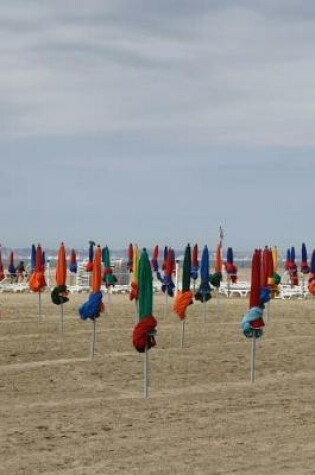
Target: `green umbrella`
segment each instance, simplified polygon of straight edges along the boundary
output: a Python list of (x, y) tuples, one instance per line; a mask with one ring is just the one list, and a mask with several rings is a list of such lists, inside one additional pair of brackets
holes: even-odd
[(184, 257), (183, 265), (182, 284), (182, 292), (185, 292), (190, 290), (191, 269), (191, 249), (189, 243), (186, 247)]
[(177, 293), (173, 308), (178, 317), (182, 320), (182, 325), (181, 346), (183, 349), (184, 339), (184, 329), (186, 314), (186, 310), (189, 305), (193, 303), (192, 300), (192, 293), (190, 289), (191, 267), (191, 249), (189, 243), (185, 250), (183, 265), (182, 284), (182, 291)]
[(149, 258), (146, 250), (144, 249), (141, 254), (138, 271), (138, 277), (139, 307), (139, 321), (143, 320), (146, 317), (152, 315), (153, 301), (153, 297), (152, 272)]
[(105, 283), (107, 287), (112, 286), (114, 286), (117, 281), (117, 280), (113, 273), (112, 274), (112, 270), (110, 262), (110, 255), (108, 246), (105, 246), (102, 250), (102, 260), (104, 268), (104, 273), (103, 280)]
[(156, 319), (152, 316), (153, 300), (152, 271), (150, 261), (146, 250), (144, 248), (139, 261), (138, 272), (138, 298), (139, 322), (135, 325), (133, 333), (133, 343), (138, 352), (144, 353), (144, 397), (148, 398), (148, 350), (156, 344), (155, 339), (155, 328), (157, 324)]

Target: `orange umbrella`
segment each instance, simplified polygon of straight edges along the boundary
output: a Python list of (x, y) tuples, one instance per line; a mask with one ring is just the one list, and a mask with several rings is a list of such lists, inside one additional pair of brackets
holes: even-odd
[(38, 314), (38, 320), (42, 319), (41, 318), (41, 294), (45, 287), (46, 287), (46, 283), (44, 274), (45, 266), (43, 262), (43, 252), (39, 243), (36, 249), (35, 262), (35, 268), (30, 278), (29, 282), (29, 286), (32, 291), (38, 293), (39, 298), (38, 309), (39, 309)]
[(221, 244), (218, 244), (217, 247), (215, 257), (215, 272), (222, 272), (222, 261), (221, 248)]
[(58, 256), (56, 270), (55, 279), (56, 277), (56, 285), (59, 286), (65, 286), (66, 284), (67, 273), (66, 258), (66, 254), (64, 244), (62, 242), (58, 251)]

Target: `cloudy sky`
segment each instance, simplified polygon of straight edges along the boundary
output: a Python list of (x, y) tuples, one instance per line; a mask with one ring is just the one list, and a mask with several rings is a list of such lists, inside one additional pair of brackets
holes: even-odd
[(117, 248), (126, 246), (131, 241), (150, 246), (156, 243), (183, 246), (188, 242), (216, 246), (220, 224), (224, 227), (226, 244), (240, 251), (267, 244), (277, 244), (281, 249), (304, 242), (315, 248), (314, 194), (315, 170), (315, 2), (311, 0), (54, 0), (47, 2), (1, 0), (0, 5), (0, 155), (1, 159), (0, 214), (0, 242), (9, 247), (25, 246), (39, 241), (48, 247), (57, 247), (62, 239), (69, 246), (86, 247), (89, 239)]

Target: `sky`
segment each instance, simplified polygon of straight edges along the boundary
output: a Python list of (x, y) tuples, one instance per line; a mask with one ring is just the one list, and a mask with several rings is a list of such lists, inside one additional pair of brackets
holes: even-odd
[(131, 242), (150, 247), (156, 243), (182, 247), (188, 242), (215, 247), (219, 237), (219, 225), (224, 228), (226, 245), (242, 251), (269, 244), (283, 249), (304, 242), (311, 248), (315, 247), (314, 197), (315, 167), (315, 2), (311, 0), (108, 0), (54, 0), (43, 2), (32, 0), (1, 0), (0, 5), (0, 177), (0, 243), (12, 248), (41, 242), (44, 247), (57, 248), (62, 240), (70, 247), (87, 247), (89, 239), (114, 248), (124, 248)]

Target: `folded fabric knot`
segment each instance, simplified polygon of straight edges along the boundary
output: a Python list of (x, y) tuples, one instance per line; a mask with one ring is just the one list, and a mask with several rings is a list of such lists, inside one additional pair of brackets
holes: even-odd
[(220, 284), (222, 280), (222, 273), (220, 272), (215, 272), (214, 274), (210, 275), (209, 279), (210, 283), (213, 287), (218, 288), (220, 287)]
[(77, 273), (77, 264), (75, 263), (70, 263), (69, 268), (70, 272), (73, 273)]
[(133, 300), (138, 300), (138, 286), (135, 282), (131, 282), (131, 287), (129, 295), (129, 299), (132, 301)]
[(84, 320), (88, 319), (94, 320), (99, 317), (101, 312), (104, 310), (104, 306), (102, 302), (102, 299), (103, 295), (101, 291), (97, 291), (99, 292), (91, 293), (89, 296), (88, 301), (82, 304), (79, 308), (79, 314), (81, 319)]
[(65, 303), (69, 301), (68, 294), (69, 296), (69, 292), (66, 285), (59, 285), (61, 286), (57, 286), (52, 290), (51, 295), (51, 299), (54, 304), (59, 305)]
[(43, 272), (39, 271), (34, 271), (31, 276), (29, 281), (29, 285), (30, 289), (34, 292), (41, 292), (46, 285), (46, 283), (45, 278)]
[(210, 300), (211, 298), (211, 291), (210, 286), (208, 282), (202, 282), (198, 290), (196, 291), (195, 296), (195, 300), (201, 301), (202, 302), (206, 302)]
[(140, 353), (145, 352), (145, 348), (150, 349), (156, 345), (156, 341), (155, 339), (157, 322), (153, 315), (149, 315), (139, 321), (135, 326), (133, 330), (133, 344), (136, 350)]
[(189, 305), (193, 304), (193, 296), (191, 290), (183, 292), (182, 291), (178, 291), (176, 297), (175, 302), (174, 300), (173, 310), (178, 316), (181, 320), (185, 319), (186, 317), (186, 310)]
[(245, 337), (247, 338), (251, 338), (255, 335), (256, 338), (260, 338), (263, 333), (262, 327), (264, 326), (263, 315), (263, 310), (259, 307), (252, 307), (244, 316), (241, 322), (241, 328)]
[(302, 260), (301, 265), (301, 272), (304, 274), (308, 274), (310, 272), (310, 268), (307, 262), (303, 262)]

